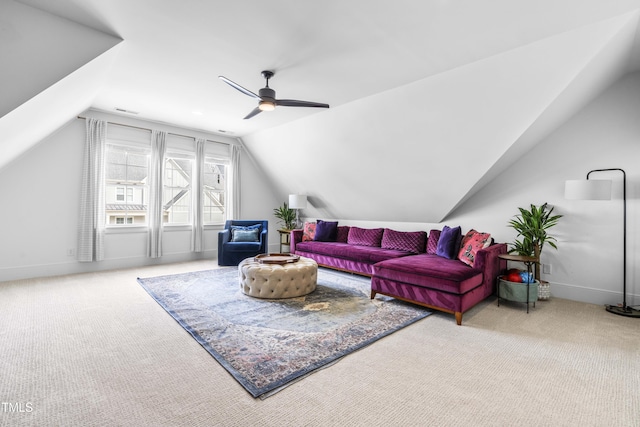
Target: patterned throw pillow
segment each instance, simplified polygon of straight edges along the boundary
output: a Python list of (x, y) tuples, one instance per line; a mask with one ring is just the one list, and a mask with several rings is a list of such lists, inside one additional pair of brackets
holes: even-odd
[(463, 237), (461, 247), (458, 255), (458, 259), (468, 265), (473, 266), (475, 260), (475, 256), (478, 250), (488, 247), (491, 243), (491, 235), (488, 233), (482, 233), (472, 229)]
[(427, 235), (425, 231), (407, 232), (402, 232), (389, 229), (384, 229), (381, 245), (383, 249), (399, 250), (414, 253), (421, 253), (425, 252), (425, 246)]
[(431, 230), (430, 231), (429, 236), (427, 242), (427, 254), (430, 254), (435, 255), (437, 252), (437, 247), (441, 232), (441, 230), (433, 229)]
[(315, 236), (316, 224), (315, 222), (305, 222), (303, 229), (303, 232), (302, 241), (313, 241)]
[(383, 228), (369, 229), (365, 229), (357, 227), (350, 227), (347, 243), (352, 245), (356, 245), (374, 247), (380, 247), (381, 243), (382, 237), (384, 230)]

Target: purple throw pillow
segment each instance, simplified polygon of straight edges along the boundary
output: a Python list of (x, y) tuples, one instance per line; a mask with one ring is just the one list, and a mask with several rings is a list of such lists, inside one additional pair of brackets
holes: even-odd
[(337, 229), (337, 233), (336, 242), (345, 243), (347, 243), (348, 239), (348, 236), (350, 227), (348, 226), (338, 226)]
[(432, 229), (430, 231), (427, 243), (427, 254), (430, 254), (435, 255), (437, 252), (437, 247), (441, 232), (441, 230)]
[(422, 231), (410, 232), (402, 232), (389, 229), (384, 229), (384, 231), (381, 243), (381, 248), (386, 249), (399, 250), (414, 253), (421, 253), (425, 252), (426, 232)]
[(449, 259), (456, 259), (460, 247), (461, 237), (461, 227), (459, 226), (452, 228), (444, 226), (439, 239), (437, 247), (436, 255)]
[(365, 229), (357, 227), (350, 227), (347, 243), (352, 245), (356, 245), (374, 247), (380, 247), (383, 234), (384, 230), (383, 228), (369, 229)]
[(313, 241), (314, 240), (317, 241), (334, 242), (337, 237), (337, 232), (338, 222), (332, 222), (320, 220), (318, 219), (316, 223), (316, 229)]

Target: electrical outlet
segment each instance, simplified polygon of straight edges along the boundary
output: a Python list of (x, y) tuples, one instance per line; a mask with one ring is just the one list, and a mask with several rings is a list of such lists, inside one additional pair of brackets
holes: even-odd
[(67, 249), (67, 256), (71, 257), (75, 256), (75, 248), (71, 248)]
[(552, 274), (552, 265), (550, 264), (543, 264), (543, 273), (546, 274)]

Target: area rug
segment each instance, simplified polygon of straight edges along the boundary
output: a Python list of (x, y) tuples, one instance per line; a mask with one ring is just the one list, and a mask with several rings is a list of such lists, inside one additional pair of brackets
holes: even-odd
[(260, 299), (247, 296), (240, 291), (237, 268), (232, 267), (189, 273), (138, 279), (145, 290), (187, 331), (254, 397), (265, 398), (297, 380), (333, 362), (431, 314), (427, 309), (378, 295), (375, 300), (370, 300), (370, 279), (319, 268), (317, 289), (309, 295), (288, 299)]

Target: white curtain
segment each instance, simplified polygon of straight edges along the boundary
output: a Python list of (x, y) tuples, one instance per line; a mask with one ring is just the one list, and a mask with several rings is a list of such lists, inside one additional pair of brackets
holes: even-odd
[(237, 219), (241, 217), (240, 192), (240, 156), (242, 147), (234, 143), (231, 147), (231, 178), (228, 180), (229, 186), (227, 190), (228, 200), (226, 215), (226, 219)]
[(104, 257), (105, 204), (104, 193), (105, 168), (104, 164), (107, 122), (95, 119), (86, 118), (86, 139), (83, 165), (78, 238), (77, 260), (81, 262), (101, 261)]
[(153, 130), (151, 138), (151, 161), (149, 175), (149, 201), (148, 212), (149, 224), (148, 247), (148, 256), (152, 258), (157, 258), (162, 256), (162, 245), (163, 207), (163, 190), (164, 168), (164, 157), (166, 149), (166, 132)]
[(192, 251), (199, 252), (204, 252), (204, 197), (203, 193), (204, 189), (204, 174), (205, 140), (201, 138), (196, 138), (196, 153), (194, 173), (195, 180), (195, 184), (193, 184), (194, 193), (193, 194), (194, 205), (193, 224)]

